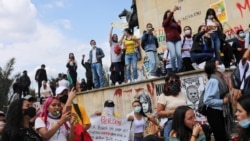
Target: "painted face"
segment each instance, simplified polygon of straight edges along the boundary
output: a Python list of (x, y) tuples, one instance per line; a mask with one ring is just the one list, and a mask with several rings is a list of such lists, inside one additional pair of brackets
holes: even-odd
[(192, 109), (190, 109), (186, 112), (184, 120), (185, 127), (186, 125), (189, 129), (193, 129), (193, 127), (196, 123), (196, 120), (195, 115)]
[(188, 91), (187, 94), (188, 99), (193, 103), (196, 103), (198, 100), (198, 89), (194, 87), (192, 87), (187, 90)]
[(245, 120), (245, 119), (249, 119), (250, 118), (249, 114), (248, 116), (247, 113), (239, 103), (237, 103), (237, 109), (236, 113), (237, 119), (239, 122)]
[(48, 111), (49, 112), (53, 115), (57, 115), (57, 111), (61, 111), (62, 107), (61, 108), (61, 103), (58, 99), (54, 99), (48, 107), (47, 109)]

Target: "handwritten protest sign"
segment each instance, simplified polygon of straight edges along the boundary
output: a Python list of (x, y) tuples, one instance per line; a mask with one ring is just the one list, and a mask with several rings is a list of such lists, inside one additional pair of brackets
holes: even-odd
[(119, 28), (127, 28), (128, 27), (128, 23), (122, 22), (112, 22), (112, 27)]
[(128, 141), (129, 137), (130, 128), (131, 122), (127, 121), (127, 119), (123, 118), (118, 118), (107, 116), (95, 116), (90, 118), (91, 122), (91, 127), (88, 131), (94, 141)]

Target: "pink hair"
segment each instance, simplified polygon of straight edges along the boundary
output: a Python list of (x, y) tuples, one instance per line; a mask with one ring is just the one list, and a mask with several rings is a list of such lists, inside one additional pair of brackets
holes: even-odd
[[(60, 101), (58, 98), (54, 97), (51, 97), (47, 98), (43, 105), (42, 111), (40, 115), (40, 116), (44, 122), (47, 127), (47, 120), (48, 114), (48, 110), (47, 110), (50, 105), (51, 104), (53, 100), (57, 100)], [(64, 125), (66, 128), (67, 129), (69, 129), (69, 127), (65, 122)], [(60, 112), (62, 113), (62, 109)]]

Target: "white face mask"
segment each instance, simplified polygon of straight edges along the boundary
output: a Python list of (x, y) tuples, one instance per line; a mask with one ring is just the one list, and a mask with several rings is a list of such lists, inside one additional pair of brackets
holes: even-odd
[(191, 34), (191, 30), (186, 30), (184, 31), (185, 35), (190, 35)]
[(115, 115), (114, 114), (114, 107), (104, 107), (104, 112), (105, 110), (106, 115), (111, 116)]
[(239, 37), (244, 38), (245, 38), (245, 33), (241, 33), (240, 32)]
[(225, 68), (224, 64), (219, 65), (217, 67), (217, 71), (223, 73), (225, 72)]

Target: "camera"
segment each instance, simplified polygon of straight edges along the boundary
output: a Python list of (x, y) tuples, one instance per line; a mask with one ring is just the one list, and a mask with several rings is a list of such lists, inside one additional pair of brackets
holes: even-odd
[(148, 31), (153, 32), (154, 30), (154, 28), (152, 28)]

